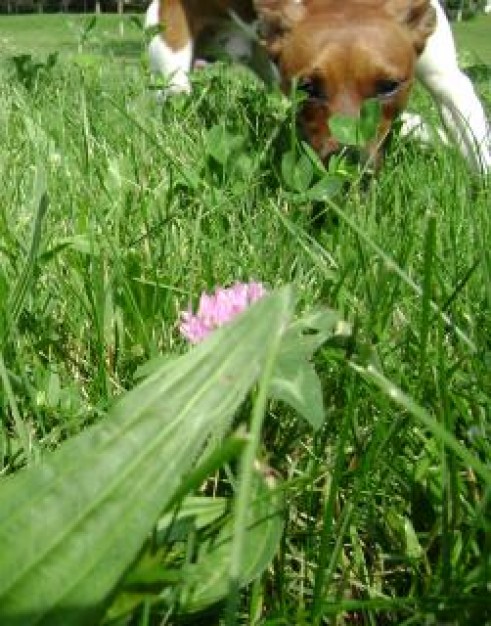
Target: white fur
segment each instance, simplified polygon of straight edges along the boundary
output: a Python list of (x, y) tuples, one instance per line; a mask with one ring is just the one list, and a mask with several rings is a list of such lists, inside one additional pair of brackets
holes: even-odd
[(191, 41), (183, 48), (177, 51), (172, 50), (158, 33), (151, 40), (148, 48), (150, 61), (150, 68), (153, 73), (162, 75), (168, 80), (168, 84), (165, 89), (165, 93), (190, 93), (191, 89), (189, 74), (193, 57), (193, 47)]
[[(161, 35), (158, 33), (151, 40), (148, 47), (150, 69), (152, 73), (162, 75), (168, 80), (168, 84), (165, 89), (165, 95), (172, 93), (189, 93), (191, 90), (191, 85), (189, 79), (189, 73), (193, 58), (193, 44), (190, 40), (181, 50), (172, 50), (165, 42)], [(150, 28), (159, 25), (159, 0), (153, 0), (147, 10), (145, 18), (145, 28)]]
[(400, 134), (404, 137), (409, 137), (416, 140), (421, 143), (434, 145), (436, 141), (440, 140), (443, 144), (448, 145), (448, 140), (442, 128), (439, 127), (435, 128), (427, 123), (420, 115), (405, 111), (401, 114), (400, 119), (402, 123)]
[(472, 168), (483, 173), (491, 169), (491, 149), (488, 125), (483, 108), (468, 77), (459, 69), (455, 46), (450, 26), (438, 0), (431, 0), (437, 14), (437, 27), (428, 40), (424, 51), (417, 63), (416, 74), (418, 78), (431, 94), (440, 109), (443, 121), (447, 130)]
[(159, 25), (159, 0), (153, 0), (147, 9), (145, 17), (144, 27), (147, 28), (153, 27)]

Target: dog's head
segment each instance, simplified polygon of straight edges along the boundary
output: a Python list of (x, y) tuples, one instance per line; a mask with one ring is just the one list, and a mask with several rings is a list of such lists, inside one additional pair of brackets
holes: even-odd
[(365, 146), (366, 155), (375, 159), (395, 117), (405, 105), (413, 82), (416, 61), (436, 23), (435, 12), (428, 0), (255, 0), (255, 7), (259, 17), (261, 36), (270, 56), (278, 66), (284, 91), (288, 93), (295, 82), (305, 94), (305, 100), (300, 112), (300, 122), (307, 139), (322, 158), (326, 158), (341, 147), (330, 131), (329, 120), (335, 113), (358, 118), (363, 102), (374, 97), (380, 101), (381, 118), (375, 139)]

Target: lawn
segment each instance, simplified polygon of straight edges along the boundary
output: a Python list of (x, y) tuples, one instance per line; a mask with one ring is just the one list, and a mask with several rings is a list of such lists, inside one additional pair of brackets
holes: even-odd
[[(125, 15), (120, 18), (110, 14), (98, 15), (92, 29), (93, 15), (49, 14), (41, 17), (37, 15), (14, 15), (10, 16), (0, 15), (0, 58), (20, 54), (28, 54), (44, 56), (52, 52), (58, 52), (65, 55), (77, 54), (82, 49), (89, 49), (91, 53), (120, 58), (125, 61), (138, 58), (142, 51), (142, 40), (141, 31), (131, 16)], [(136, 20), (142, 21), (143, 16), (135, 16)]]
[[(49, 14), (41, 18), (36, 15), (0, 16), (0, 57), (19, 53), (44, 54), (54, 51), (69, 53), (76, 52), (83, 38), (84, 28), (91, 20), (91, 16), (68, 14)], [(91, 48), (110, 52), (113, 56), (133, 57), (141, 51), (141, 37), (137, 28), (128, 15), (120, 17), (108, 14), (102, 14), (97, 17), (97, 26), (88, 42)], [(454, 24), (456, 39), (461, 50), (469, 54), (472, 61), (491, 65), (491, 15), (484, 15), (473, 19)], [(137, 19), (144, 19), (140, 14)]]
[[(418, 145), (394, 136), (383, 170), (370, 182), (344, 162), (333, 163), (327, 172), (297, 140), (291, 102), (244, 73), (220, 63), (193, 74), (194, 95), (157, 104), (142, 57), (143, 35), (131, 19), (103, 16), (91, 27), (86, 17), (0, 17), (3, 47), (0, 74), (0, 620), (2, 626), (207, 624), (421, 626), (491, 624), (491, 442), (491, 223), (489, 183), (471, 174), (452, 147)], [(201, 293), (259, 280), (269, 293), (242, 316), (193, 348), (179, 329), (183, 311), (196, 310)], [(468, 64), (489, 63), (489, 41), (476, 35), (490, 18), (457, 26), (461, 46), (476, 55)], [(490, 107), (489, 78), (482, 72), (477, 87)], [(428, 101), (417, 93), (413, 105), (431, 118)]]
[(487, 65), (491, 65), (491, 14), (477, 17), (468, 21), (460, 22), (454, 25), (454, 30), (457, 42), (461, 50), (469, 52), (474, 59), (475, 62), (479, 62)]

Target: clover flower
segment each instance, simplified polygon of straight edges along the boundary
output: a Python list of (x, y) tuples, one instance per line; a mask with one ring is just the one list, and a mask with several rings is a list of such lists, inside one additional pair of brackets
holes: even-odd
[(247, 283), (236, 283), (227, 288), (217, 287), (211, 296), (205, 292), (201, 294), (197, 311), (194, 315), (191, 309), (181, 312), (181, 322), (179, 328), (181, 335), (193, 344), (199, 343), (217, 328), (223, 326), (266, 294), (266, 290), (261, 283), (252, 281)]

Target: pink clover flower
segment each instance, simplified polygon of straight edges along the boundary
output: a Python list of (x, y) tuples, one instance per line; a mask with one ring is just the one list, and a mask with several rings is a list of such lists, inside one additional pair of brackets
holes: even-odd
[(236, 283), (227, 288), (217, 287), (211, 296), (204, 291), (200, 297), (197, 313), (193, 314), (192, 309), (181, 312), (181, 321), (179, 328), (181, 335), (191, 343), (196, 344), (204, 340), (211, 332), (229, 322), (266, 294), (266, 290), (262, 284), (252, 281), (247, 283)]

